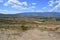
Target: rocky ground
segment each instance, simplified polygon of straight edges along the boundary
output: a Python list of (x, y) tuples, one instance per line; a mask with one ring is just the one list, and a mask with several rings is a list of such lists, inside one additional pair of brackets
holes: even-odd
[(44, 31), (37, 29), (33, 29), (25, 31), (18, 30), (6, 29), (0, 29), (0, 40), (60, 40), (60, 33), (59, 32), (51, 31)]

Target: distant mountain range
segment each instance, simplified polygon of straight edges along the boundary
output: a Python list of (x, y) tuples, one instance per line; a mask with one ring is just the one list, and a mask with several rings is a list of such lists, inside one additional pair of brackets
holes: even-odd
[(0, 17), (19, 17), (23, 16), (34, 17), (32, 16), (39, 17), (51, 17), (60, 18), (60, 13), (56, 12), (24, 12), (26, 13), (22, 13), (10, 14), (4, 14), (0, 13)]

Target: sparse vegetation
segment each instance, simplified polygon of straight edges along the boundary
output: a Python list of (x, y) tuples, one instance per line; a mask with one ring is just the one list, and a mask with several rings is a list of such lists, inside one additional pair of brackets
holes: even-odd
[[(22, 31), (27, 30), (31, 28), (40, 28), (39, 27), (40, 26), (44, 26), (42, 27), (40, 27), (41, 28), (39, 29), (46, 30), (55, 30), (60, 29), (56, 26), (60, 25), (60, 24), (56, 22), (51, 20), (52, 19), (44, 19), (36, 18), (38, 19), (34, 18), (30, 18), (26, 17), (21, 18), (23, 17), (19, 18), (0, 18), (0, 28), (11, 29), (17, 29), (22, 30), (20, 29), (24, 30)], [(42, 24), (34, 22), (34, 21), (41, 22), (42, 22)], [(55, 25), (54, 28), (51, 26)], [(39, 24), (38, 26), (38, 27), (36, 25)], [(51, 23), (51, 21), (52, 21), (52, 22)], [(59, 20), (59, 22), (60, 22), (60, 21)], [(47, 23), (46, 24), (46, 22), (47, 22)], [(53, 25), (50, 25), (51, 24)], [(46, 26), (48, 27), (45, 27)], [(50, 28), (49, 29), (49, 27), (50, 27)]]
[(56, 21), (60, 21), (60, 18), (56, 18)]
[(28, 30), (29, 27), (24, 25), (21, 25), (21, 29), (24, 31)]

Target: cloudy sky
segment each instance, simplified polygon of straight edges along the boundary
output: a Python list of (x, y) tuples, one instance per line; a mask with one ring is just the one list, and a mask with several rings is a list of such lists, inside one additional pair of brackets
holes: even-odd
[(0, 0), (0, 13), (6, 13), (4, 14), (9, 13), (15, 13), (28, 12), (60, 12), (60, 0)]

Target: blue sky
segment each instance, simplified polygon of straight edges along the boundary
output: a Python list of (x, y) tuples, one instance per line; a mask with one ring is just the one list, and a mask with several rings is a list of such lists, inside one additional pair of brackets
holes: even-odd
[(16, 13), (20, 13), (23, 12), (21, 13), (26, 12), (60, 12), (60, 0), (0, 0), (0, 13), (11, 14)]

